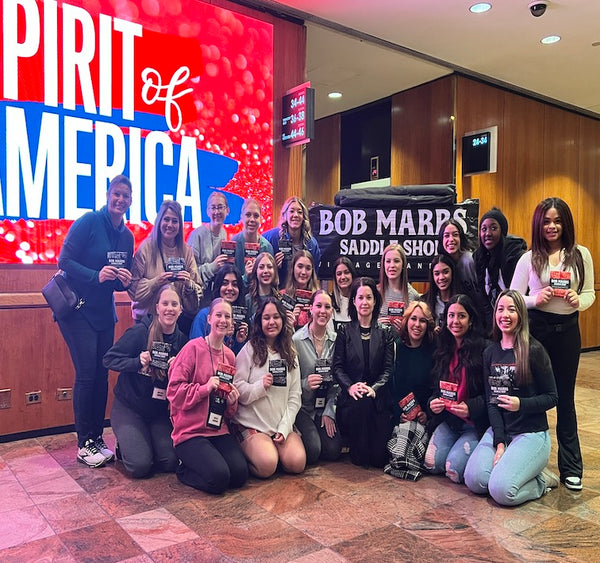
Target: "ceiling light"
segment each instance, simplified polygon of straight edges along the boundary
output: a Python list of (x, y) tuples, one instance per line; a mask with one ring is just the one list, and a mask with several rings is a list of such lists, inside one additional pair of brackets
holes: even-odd
[(541, 43), (545, 45), (549, 45), (557, 42), (561, 40), (561, 37), (557, 35), (551, 35), (541, 39)]
[(487, 2), (481, 2), (473, 5), (469, 8), (470, 12), (475, 13), (483, 13), (489, 11), (492, 7), (491, 3)]
[(330, 92), (327, 96), (331, 99), (338, 99), (342, 97), (342, 93), (340, 92)]

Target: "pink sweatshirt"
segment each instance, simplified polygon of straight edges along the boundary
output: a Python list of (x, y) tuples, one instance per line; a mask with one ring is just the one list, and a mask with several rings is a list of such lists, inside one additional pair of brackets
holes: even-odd
[(171, 417), (173, 424), (172, 440), (175, 445), (198, 436), (208, 437), (230, 433), (225, 419), (231, 418), (237, 409), (237, 401), (232, 405), (227, 405), (223, 422), (221, 428), (217, 430), (206, 426), (209, 407), (209, 392), (207, 382), (214, 374), (220, 361), (235, 367), (235, 354), (227, 347), (223, 345), (223, 350), (217, 350), (208, 346), (204, 338), (196, 338), (188, 342), (177, 355), (169, 370), (169, 381), (167, 389), (167, 397), (171, 407)]

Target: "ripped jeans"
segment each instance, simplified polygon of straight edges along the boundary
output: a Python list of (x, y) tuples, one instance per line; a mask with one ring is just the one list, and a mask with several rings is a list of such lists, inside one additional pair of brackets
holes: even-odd
[(448, 478), (457, 483), (462, 483), (464, 479), (464, 471), (470, 455), (478, 444), (477, 434), (474, 425), (465, 422), (456, 430), (451, 429), (447, 422), (442, 422), (434, 431), (429, 442), (423, 465), (431, 474), (440, 474), (445, 473)]

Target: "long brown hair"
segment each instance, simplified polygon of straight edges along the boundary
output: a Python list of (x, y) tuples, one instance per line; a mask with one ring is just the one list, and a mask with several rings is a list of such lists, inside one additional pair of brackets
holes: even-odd
[(294, 253), (288, 273), (288, 277), (285, 289), (286, 294), (295, 297), (296, 290), (298, 289), (294, 273), (295, 273), (295, 267), (299, 259), (304, 257), (308, 259), (312, 267), (312, 271), (311, 276), (308, 282), (308, 290), (314, 292), (318, 287), (318, 280), (316, 276), (316, 271), (313, 257), (311, 253), (306, 250), (299, 250)]
[(543, 234), (545, 214), (553, 207), (561, 219), (562, 229), (561, 240), (562, 248), (564, 253), (563, 264), (565, 268), (571, 268), (575, 271), (579, 281), (577, 293), (580, 293), (584, 285), (585, 273), (582, 255), (575, 242), (575, 232), (573, 216), (567, 203), (562, 199), (555, 197), (545, 199), (538, 204), (534, 211), (532, 219), (532, 266), (535, 273), (540, 278), (549, 261), (549, 246)]
[(161, 205), (159, 210), (152, 230), (149, 237), (153, 244), (151, 249), (152, 259), (155, 264), (158, 260), (158, 255), (160, 251), (162, 242), (162, 234), (160, 226), (163, 218), (167, 211), (170, 211), (177, 216), (179, 223), (179, 230), (175, 238), (175, 242), (179, 255), (183, 257), (184, 255), (184, 243), (183, 228), (184, 230), (183, 218), (181, 206), (177, 201), (171, 200), (164, 200)]
[[(175, 285), (171, 283), (162, 286), (157, 294), (156, 301), (154, 307), (154, 313), (152, 321), (148, 330), (147, 350), (151, 351), (153, 342), (164, 342), (162, 327), (161, 327), (156, 309), (156, 306), (160, 301), (162, 295), (165, 291), (170, 290), (174, 292), (177, 296), (181, 307), (182, 307), (181, 297)], [(153, 381), (159, 380), (162, 381), (167, 377), (167, 370), (163, 370), (149, 365), (148, 371)], [(177, 331), (177, 325), (175, 329)]]
[(257, 274), (259, 265), (263, 258), (267, 258), (272, 264), (274, 273), (271, 285), (271, 294), (278, 299), (280, 297), (280, 293), (278, 289), (279, 283), (279, 278), (277, 265), (274, 256), (266, 251), (260, 253), (255, 260), (252, 269), (250, 276), (250, 281), (248, 294), (253, 305), (258, 306), (259, 300), (259, 291), (260, 285)]
[(380, 275), (378, 288), (381, 294), (383, 299), (385, 299), (385, 295), (388, 287), (389, 287), (389, 281), (385, 272), (385, 258), (388, 253), (394, 251), (398, 252), (402, 261), (402, 268), (400, 274), (400, 291), (405, 302), (408, 303), (409, 299), (408, 292), (408, 281), (407, 256), (401, 244), (393, 243), (387, 246), (382, 253), (380, 265)]
[(259, 307), (255, 315), (249, 340), (253, 349), (253, 361), (258, 366), (262, 366), (267, 362), (268, 354), (267, 343), (265, 335), (262, 328), (262, 315), (267, 305), (272, 304), (276, 307), (277, 311), (281, 317), (282, 323), (282, 328), (273, 345), (273, 349), (285, 360), (289, 369), (295, 368), (297, 364), (297, 355), (292, 342), (292, 329), (290, 325), (287, 321), (286, 313), (280, 301), (274, 297), (267, 297)]
[(530, 336), (527, 307), (521, 293), (516, 290), (508, 289), (502, 291), (499, 295), (494, 308), (493, 319), (493, 331), (492, 336), (495, 342), (500, 342), (502, 338), (502, 333), (497, 324), (496, 317), (499, 302), (502, 297), (508, 297), (512, 299), (519, 319), (514, 332), (514, 347), (516, 379), (515, 383), (519, 385), (526, 385), (530, 383), (532, 379), (529, 363), (529, 358)]

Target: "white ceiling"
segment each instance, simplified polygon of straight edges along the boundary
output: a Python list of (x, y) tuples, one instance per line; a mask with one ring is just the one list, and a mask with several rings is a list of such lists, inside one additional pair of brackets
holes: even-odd
[[(306, 20), (308, 31), (307, 66), (308, 77), (316, 91), (316, 118), (323, 117), (373, 101), (450, 73), (455, 70), (577, 109), (600, 117), (600, 47), (592, 44), (600, 41), (600, 0), (552, 0), (543, 16), (534, 18), (528, 8), (529, 0), (487, 0), (494, 5), (488, 13), (472, 15), (467, 8), (477, 0), (278, 0), (259, 0), (254, 3)], [(563, 40), (553, 45), (543, 46), (539, 39), (550, 34), (560, 35)], [(336, 101), (329, 100), (325, 94), (333, 90), (342, 91), (343, 99)]]

